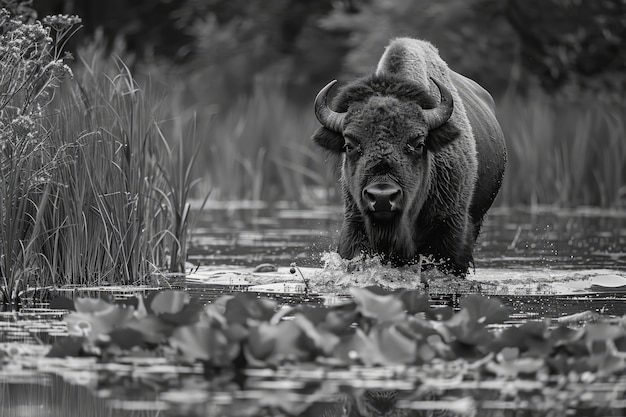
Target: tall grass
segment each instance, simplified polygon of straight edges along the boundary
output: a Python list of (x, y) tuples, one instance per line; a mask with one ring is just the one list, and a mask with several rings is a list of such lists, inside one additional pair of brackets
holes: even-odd
[(500, 202), (510, 205), (524, 205), (545, 204), (569, 207), (582, 205), (608, 207), (626, 207), (626, 143), (624, 136), (626, 129), (626, 104), (594, 97), (566, 102), (543, 93), (536, 93), (528, 97), (507, 95), (499, 102), (498, 113), (507, 141), (509, 160)]
[(195, 134), (187, 138), (193, 140), (188, 147), (189, 151), (198, 148), (198, 159), (193, 173), (195, 177), (207, 177), (212, 189), (211, 198), (217, 200), (255, 200), (271, 202), (279, 200), (306, 203), (311, 200), (311, 189), (326, 190), (333, 193), (336, 180), (327, 174), (323, 153), (314, 147), (309, 137), (318, 125), (309, 106), (304, 109), (288, 99), (284, 83), (266, 78), (258, 78), (255, 83), (252, 94), (239, 96), (234, 105), (221, 107), (219, 103), (212, 103), (207, 101), (191, 102), (189, 89), (194, 86), (163, 82), (174, 86), (174, 91), (169, 101), (169, 109), (173, 119), (185, 121), (195, 116), (197, 121)]
[[(79, 52), (79, 62), (74, 68), (74, 81), (63, 77), (71, 72), (59, 57), (64, 43), (77, 20), (59, 16), (49, 20), (51, 27), (46, 28), (37, 22), (30, 27), (2, 10), (2, 38), (0, 84), (5, 92), (0, 97), (0, 259), (0, 304), (14, 303), (23, 287), (120, 283), (131, 284), (144, 283), (165, 268), (171, 271), (183, 271), (185, 267), (187, 233), (192, 217), (187, 200), (194, 183), (191, 173), (195, 158), (184, 158), (185, 131), (172, 139), (166, 138), (159, 124), (163, 100), (140, 86), (122, 60), (110, 58), (97, 43)], [(55, 38), (46, 36), (54, 31), (63, 35)], [(34, 33), (37, 44), (26, 43)], [(24, 49), (5, 48), (20, 44)], [(41, 52), (33, 61), (33, 50)]]
[(154, 192), (160, 188), (163, 180), (155, 165), (159, 150), (155, 142), (160, 140), (151, 112), (127, 68), (119, 61), (115, 74), (108, 68), (97, 67), (99, 61), (85, 62), (83, 74), (77, 74), (79, 85), (71, 90), (61, 104), (51, 132), (56, 145), (64, 148), (69, 162), (55, 171), (56, 188), (51, 203), (54, 208), (48, 215), (46, 229), (51, 231), (45, 251), (53, 261), (53, 272), (66, 282), (74, 284), (114, 282), (135, 283), (150, 275), (162, 261), (155, 236), (164, 222), (161, 217), (168, 215), (160, 207), (161, 197)]
[[(179, 157), (168, 142), (159, 126), (160, 100), (139, 86), (127, 66), (119, 59), (108, 59), (101, 48), (95, 46), (80, 52), (81, 65), (76, 67), (76, 83), (66, 90), (52, 124), (51, 134), (58, 147), (64, 149), (69, 162), (55, 171), (57, 185), (50, 204), (53, 208), (47, 217), (46, 229), (49, 233), (45, 246), (54, 276), (59, 277), (62, 283), (82, 284), (87, 283), (141, 283), (165, 267), (171, 271), (185, 271), (187, 229), (190, 219), (187, 197), (193, 185), (189, 173), (194, 162)], [(183, 136), (176, 142), (182, 147)]]
[(45, 19), (46, 25), (38, 21), (30, 23), (2, 8), (0, 12), (0, 247), (0, 305), (16, 301), (19, 289), (25, 287), (32, 277), (38, 277), (49, 272), (47, 261), (40, 251), (40, 240), (45, 235), (44, 216), (53, 190), (52, 173), (63, 161), (60, 151), (50, 144), (50, 136), (44, 125), (45, 109), (52, 99), (57, 85), (71, 72), (61, 57), (62, 48), (81, 20), (76, 17), (56, 16)]

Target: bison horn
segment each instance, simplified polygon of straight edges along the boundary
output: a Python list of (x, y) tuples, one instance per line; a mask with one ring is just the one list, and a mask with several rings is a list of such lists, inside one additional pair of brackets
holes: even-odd
[(452, 115), (454, 103), (452, 95), (449, 89), (435, 79), (431, 78), (438, 88), (441, 96), (441, 101), (437, 107), (430, 109), (426, 109), (423, 113), (429, 130), (434, 129), (444, 124)]
[(317, 95), (315, 101), (315, 114), (319, 122), (325, 127), (335, 132), (342, 133), (342, 125), (346, 114), (333, 111), (327, 104), (327, 97), (330, 90), (337, 81), (338, 80), (333, 80), (324, 87)]

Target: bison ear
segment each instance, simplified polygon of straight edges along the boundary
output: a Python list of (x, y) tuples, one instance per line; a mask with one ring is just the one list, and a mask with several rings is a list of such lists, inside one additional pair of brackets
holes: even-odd
[(333, 153), (339, 153), (343, 152), (344, 144), (344, 139), (342, 135), (338, 133), (328, 129), (324, 127), (320, 127), (312, 136), (312, 140), (318, 145), (324, 148)]
[(459, 138), (460, 134), (460, 130), (455, 126), (448, 122), (441, 126), (430, 131), (426, 139), (425, 143), (428, 150), (432, 152), (437, 152), (450, 143)]

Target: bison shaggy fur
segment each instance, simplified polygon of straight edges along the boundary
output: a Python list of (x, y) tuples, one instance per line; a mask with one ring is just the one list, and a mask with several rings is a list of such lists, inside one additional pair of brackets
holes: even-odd
[[(397, 265), (417, 262), (422, 255), (439, 261), (443, 271), (463, 276), (473, 264), (473, 249), (485, 214), (494, 201), (502, 182), (506, 160), (504, 137), (495, 116), (495, 104), (489, 93), (473, 81), (449, 69), (434, 46), (427, 42), (408, 38), (398, 38), (389, 43), (374, 73), (352, 81), (340, 89), (331, 106), (324, 109), (332, 115), (327, 119), (317, 114), (323, 126), (313, 135), (313, 140), (320, 146), (341, 157), (341, 183), (345, 213), (338, 250), (342, 257), (350, 259), (360, 254), (377, 254)], [(431, 113), (439, 113), (433, 125)], [(449, 112), (443, 116), (441, 108), (447, 107)]]

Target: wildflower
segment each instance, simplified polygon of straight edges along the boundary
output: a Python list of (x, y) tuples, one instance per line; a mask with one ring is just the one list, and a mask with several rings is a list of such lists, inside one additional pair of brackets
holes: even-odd
[(73, 15), (66, 15), (58, 14), (44, 17), (43, 23), (48, 26), (55, 30), (60, 31), (64, 29), (68, 28), (82, 22), (82, 20), (79, 16)]
[(19, 116), (11, 122), (12, 129), (17, 137), (24, 137), (28, 135), (28, 133), (33, 132), (36, 128), (35, 122), (28, 116)]

